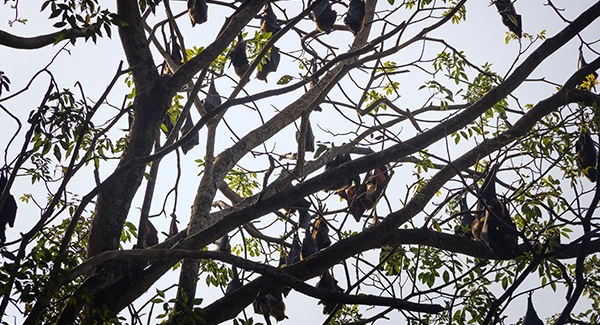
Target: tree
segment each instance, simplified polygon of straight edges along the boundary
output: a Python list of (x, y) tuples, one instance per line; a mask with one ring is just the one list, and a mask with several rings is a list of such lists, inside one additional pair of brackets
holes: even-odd
[[(94, 1), (47, 1), (41, 6), (58, 32), (27, 38), (0, 30), (2, 50), (41, 49), (53, 44), (69, 49), (81, 46), (83, 39), (97, 41), (117, 30), (127, 63), (120, 65), (105, 91), (94, 99), (87, 96), (80, 82), (71, 90), (59, 85), (51, 64), (30, 77), (25, 88), (15, 91), (13, 74), (0, 74), (0, 108), (18, 128), (5, 142), (5, 185), (0, 201), (3, 207), (11, 192), (19, 198), (16, 224), (26, 218), (20, 212), (25, 202), (39, 206), (40, 219), (23, 226), (21, 239), (10, 227), (2, 247), (2, 315), (11, 305), (27, 323), (130, 323), (153, 322), (218, 324), (236, 317), (243, 323), (256, 316), (239, 313), (255, 301), (266, 322), (287, 288), (324, 303), (335, 322), (375, 321), (398, 309), (409, 323), (504, 323), (504, 311), (523, 302), (525, 292), (567, 290), (566, 299), (556, 297), (561, 309), (552, 319), (558, 324), (598, 322), (598, 221), (593, 215), (600, 198), (596, 180), (597, 96), (594, 91), (600, 58), (554, 75), (546, 63), (573, 40), (589, 58), (598, 53), (593, 24), (600, 13), (598, 1), (569, 16), (551, 2), (535, 5), (535, 10), (550, 12), (561, 25), (555, 34), (520, 32), (530, 17), (516, 14), (522, 3), (501, 1), (474, 11), (505, 32), (507, 44), (518, 51), (513, 55), (489, 55), (508, 66), (498, 71), (484, 60), (471, 61), (468, 53), (454, 45), (478, 31), (451, 32), (454, 25), (466, 24), (467, 1), (366, 1), (363, 29), (360, 16), (347, 15), (354, 35), (340, 20), (349, 3), (332, 2), (339, 18), (329, 31), (330, 10), (325, 1), (272, 3), (271, 29), (261, 31), (258, 24), (267, 0), (236, 2), (208, 1), (209, 20), (203, 24), (203, 1), (190, 1), (195, 24), (192, 30), (181, 2), (118, 0), (113, 12)], [(307, 258), (310, 241), (303, 243), (303, 260), (293, 263), (297, 234), (310, 233), (318, 224), (327, 224), (332, 245)], [(225, 287), (239, 268), (244, 286), (204, 304), (209, 286)], [(32, 95), (41, 102), (27, 117), (17, 114), (16, 100)], [(121, 106), (110, 104), (119, 80), (125, 80), (127, 94)], [(176, 291), (155, 285), (176, 266)], [(22, 180), (30, 181), (40, 194), (18, 194), (13, 186)], [(470, 215), (483, 227), (480, 241), (468, 237), (476, 223), (459, 224)], [(188, 227), (156, 238), (156, 232), (179, 220)], [(277, 67), (268, 84), (250, 79), (254, 71), (264, 72)], [(223, 243), (218, 251), (203, 249), (228, 234), (234, 255)], [(176, 208), (183, 197), (194, 198), (189, 217)], [(304, 281), (333, 272), (339, 285), (324, 277), (316, 288)], [(28, 87), (48, 75), (47, 87), (34, 95)], [(312, 130), (320, 130), (314, 156), (309, 156)], [(15, 15), (11, 25), (27, 21), (19, 15), (19, 2), (11, 2)], [(581, 313), (573, 311), (585, 294), (590, 309)], [(203, 33), (215, 33), (215, 38), (199, 45), (194, 38)], [(379, 306), (365, 320), (363, 306)], [(181, 166), (194, 160), (199, 169), (185, 170)], [(125, 135), (116, 129), (132, 118)], [(218, 32), (214, 17), (225, 18)], [(192, 192), (179, 184), (199, 184)], [(236, 79), (227, 63), (235, 60)], [(193, 125), (194, 107), (202, 118)], [(538, 78), (533, 72), (542, 66), (545, 74)], [(405, 97), (411, 97), (409, 108), (403, 109)], [(151, 215), (151, 207), (162, 206), (156, 215)], [(527, 83), (541, 86), (533, 93)], [(311, 14), (324, 32), (316, 30)], [(200, 137), (195, 151), (188, 151)], [(242, 53), (249, 57), (247, 68)]]

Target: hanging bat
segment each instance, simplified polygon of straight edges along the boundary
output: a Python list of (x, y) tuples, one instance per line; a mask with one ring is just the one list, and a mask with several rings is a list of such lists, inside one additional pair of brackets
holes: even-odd
[(305, 237), (302, 244), (302, 248), (300, 256), (300, 259), (303, 260), (314, 254), (318, 252), (318, 250), (313, 240), (311, 235), (309, 235), (309, 231), (305, 231)]
[[(315, 76), (311, 78), (310, 85), (310, 89), (314, 88), (317, 84), (319, 79), (317, 79), (319, 78)], [(317, 72), (317, 66), (315, 62), (315, 59), (312, 59), (312, 71), (313, 75)], [(318, 106), (313, 110), (316, 111), (321, 112), (322, 110), (323, 109), (319, 106)]]
[(230, 253), (231, 253), (231, 246), (229, 242), (229, 239), (228, 234), (225, 234), (225, 235), (218, 239), (215, 243), (215, 244), (217, 247), (217, 251), (221, 252)]
[[(584, 82), (588, 82), (588, 80), (589, 74), (582, 79), (578, 86), (579, 89), (584, 89), (590, 91), (591, 91), (592, 87), (596, 92), (595, 84), (591, 81), (590, 86), (583, 87)], [(584, 58), (583, 53), (582, 47), (580, 47), (579, 50), (579, 69), (581, 69), (588, 65)], [(590, 74), (593, 76), (593, 80), (598, 80), (598, 73), (594, 72)]]
[[(178, 65), (181, 65), (183, 60), (180, 48), (175, 38), (173, 38), (172, 43), (172, 47), (170, 55), (172, 60)], [(167, 63), (165, 63), (165, 74), (170, 75), (175, 71), (171, 69)]]
[(193, 28), (197, 24), (201, 24), (207, 21), (208, 8), (206, 0), (187, 0), (188, 9), (188, 13), (190, 17)]
[(331, 4), (328, 0), (324, 0), (320, 4), (316, 6), (312, 13), (312, 17), (316, 24), (316, 28), (320, 31), (329, 34), (336, 20), (337, 12), (331, 9)]
[(292, 246), (286, 258), (286, 260), (285, 265), (288, 266), (300, 261), (300, 257), (301, 251), (300, 242), (297, 235), (294, 235)]
[(577, 141), (575, 145), (577, 156), (577, 160), (581, 169), (582, 169), (584, 176), (592, 182), (596, 182), (597, 176), (596, 166), (597, 158), (597, 154), (594, 143), (591, 137), (587, 131), (582, 130)]
[[(0, 242), (6, 242), (6, 228), (7, 224), (12, 228), (14, 227), (14, 223), (16, 218), (17, 206), (16, 202), (13, 195), (9, 191), (4, 204), (0, 209)], [(8, 180), (6, 174), (0, 172), (0, 196), (6, 189), (8, 192), (7, 186)]]
[(475, 218), (472, 213), (468, 213), (469, 209), (466, 198), (466, 196), (463, 196), (460, 201), (460, 212), (462, 213), (461, 224), (455, 228), (455, 234), (461, 236), (466, 237), (473, 240), (472, 228), (473, 230), (473, 225), (475, 221)]
[[(362, 202), (362, 197), (364, 197), (366, 190), (366, 186), (360, 184), (360, 182), (355, 185), (351, 186), (350, 188), (345, 191), (345, 198), (347, 201), (350, 212), (353, 216), (358, 223), (366, 210)], [(337, 193), (344, 193), (343, 190)]]
[(263, 315), (264, 318), (267, 325), (272, 325), (269, 315), (270, 311), (271, 303), (271, 299), (270, 294), (266, 294), (268, 295), (257, 297), (253, 303), (253, 308), (255, 313)]
[(269, 315), (275, 318), (278, 322), (289, 318), (285, 314), (286, 306), (283, 300), (281, 289), (276, 291), (269, 294), (271, 303), (269, 310)]
[(368, 175), (365, 182), (366, 187), (364, 196), (362, 199), (362, 203), (365, 209), (369, 209), (374, 208), (390, 180), (390, 176), (387, 171), (388, 168), (386, 166), (382, 166), (375, 169), (372, 176)]
[(495, 0), (494, 3), (496, 5), (497, 9), (501, 16), (503, 24), (512, 32), (516, 34), (520, 39), (522, 36), (522, 26), (521, 15), (517, 14), (514, 6), (511, 0)]
[[(318, 282), (316, 288), (329, 291), (339, 292), (343, 292), (345, 290), (337, 285), (338, 282), (331, 275), (327, 270), (320, 278), (319, 282)], [(323, 314), (331, 314), (337, 305), (338, 304), (334, 302), (324, 301), (322, 300), (317, 303), (323, 305)]]
[[(348, 179), (335, 184), (323, 190), (326, 191), (336, 191), (339, 195), (343, 197), (345, 195), (339, 192), (347, 189), (351, 187), (353, 183), (360, 184), (360, 177), (357, 175)], [(337, 167), (343, 164), (352, 160), (349, 154), (345, 154), (337, 156), (333, 161), (327, 162), (325, 168), (325, 172), (329, 170)]]
[(236, 44), (229, 52), (227, 56), (231, 58), (230, 66), (233, 65), (234, 67), (234, 71), (239, 78), (241, 78), (249, 68), (249, 62), (247, 58), (246, 51), (246, 42), (242, 40), (242, 36), (240, 33)]
[(479, 212), (475, 215), (475, 219), (472, 224), (472, 234), (475, 239), (481, 240), (481, 234), (484, 224), (483, 220), (484, 220), (486, 213), (484, 205), (492, 200), (497, 198), (496, 193), (496, 174), (499, 167), (498, 165), (494, 165), (494, 166), (490, 168), (489, 165), (484, 182), (482, 186), (478, 191), (478, 202), (477, 209)]
[(150, 247), (158, 244), (159, 242), (157, 229), (156, 229), (149, 219), (148, 219), (146, 223), (146, 237), (145, 239), (146, 247)]
[(364, 26), (365, 8), (365, 4), (364, 0), (351, 0), (348, 11), (346, 17), (344, 21), (346, 25), (349, 29), (355, 36), (362, 30)]
[(204, 108), (205, 108), (207, 112), (212, 110), (218, 106), (222, 104), (221, 98), (215, 87), (214, 81), (212, 81), (209, 87), (209, 90), (207, 96), (203, 101)]
[(261, 18), (261, 23), (260, 28), (261, 34), (272, 33), (271, 37), (280, 30), (282, 30), (277, 20), (277, 18), (272, 9), (270, 3), (267, 3), (265, 10)]
[[(181, 145), (181, 148), (184, 154), (185, 154), (195, 146), (199, 144), (199, 133), (197, 132), (191, 139), (185, 142)], [(193, 122), (190, 114), (189, 113), (184, 124), (182, 128), (181, 129), (181, 133), (182, 135), (186, 135), (194, 126), (194, 122)]]
[[(288, 212), (288, 214), (294, 213), (297, 209), (299, 212), (299, 222), (298, 224), (300, 228), (308, 229), (310, 225), (310, 218), (309, 209), (311, 206), (311, 202), (303, 198), (298, 201), (294, 203), (290, 206), (284, 208), (284, 210)], [(292, 187), (290, 183), (286, 188), (286, 190)]]
[(170, 215), (172, 217), (169, 230), (169, 234), (168, 234), (167, 238), (170, 238), (174, 236), (179, 232), (178, 229), (177, 223), (179, 223), (179, 221), (177, 219), (175, 214), (174, 213)]
[[(305, 143), (305, 151), (308, 152), (314, 152), (315, 148), (314, 141), (315, 143), (315, 138), (311, 127), (310, 120), (308, 120), (307, 131), (306, 130)], [(300, 135), (300, 131), (296, 131), (295, 136), (297, 142), (299, 142)]]
[(515, 234), (517, 231), (516, 227), (508, 213), (506, 205), (496, 198), (487, 203), (487, 207), (485, 219), (481, 232), (480, 237), (500, 258), (511, 258), (514, 254), (517, 244), (518, 238)]
[(312, 232), (312, 237), (316, 247), (319, 251), (331, 245), (331, 241), (328, 235), (329, 231), (327, 224), (324, 218), (320, 215), (318, 215), (315, 224), (314, 228)]
[(226, 295), (238, 289), (243, 286), (242, 282), (240, 281), (236, 266), (232, 266), (232, 271), (233, 275), (231, 280), (227, 285), (225, 295)]
[(528, 305), (525, 317), (523, 321), (523, 325), (544, 325), (543, 321), (540, 319), (536, 312), (532, 303), (532, 301), (531, 294), (528, 298)]
[(268, 74), (272, 72), (276, 72), (280, 61), (280, 56), (278, 47), (273, 46), (270, 51), (270, 57), (271, 58), (267, 57), (265, 63), (261, 65), (259, 71), (257, 71), (256, 78), (264, 81), (268, 83), (267, 78)]

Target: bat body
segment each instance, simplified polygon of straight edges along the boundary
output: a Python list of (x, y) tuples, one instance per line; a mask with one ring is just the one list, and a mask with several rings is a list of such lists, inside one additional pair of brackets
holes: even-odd
[(234, 70), (237, 76), (241, 79), (249, 67), (249, 62), (247, 58), (246, 51), (246, 42), (242, 39), (241, 35), (238, 35), (238, 40), (236, 45), (229, 51), (228, 55), (231, 59), (230, 65), (234, 65)]
[(314, 254), (318, 252), (318, 250), (314, 242), (312, 236), (308, 233), (310, 232), (306, 231), (304, 240), (303, 240), (301, 253), (300, 255), (300, 259), (303, 260)]
[(300, 257), (301, 251), (300, 242), (297, 236), (298, 235), (294, 235), (294, 240), (293, 238), (292, 246), (286, 258), (285, 264), (288, 266), (300, 261)]
[[(183, 59), (182, 57), (180, 48), (175, 38), (173, 38), (172, 48), (170, 54), (171, 58), (177, 65), (181, 65)], [(165, 74), (170, 75), (175, 72), (173, 71), (175, 70), (170, 69), (169, 65), (165, 63)]]
[(232, 269), (233, 275), (232, 279), (227, 285), (225, 295), (226, 295), (234, 291), (243, 286), (242, 282), (240, 281), (236, 266), (233, 266)]
[(172, 217), (169, 230), (168, 238), (170, 238), (176, 235), (179, 231), (178, 232), (178, 227), (177, 225), (178, 221), (174, 213), (170, 216)]
[[(197, 131), (193, 136), (192, 138), (185, 142), (181, 145), (181, 148), (184, 154), (185, 154), (195, 146), (199, 144), (199, 134)], [(192, 120), (191, 115), (188, 114), (188, 115), (184, 124), (182, 128), (181, 129), (181, 133), (182, 135), (186, 135), (194, 126), (194, 122)]]
[(596, 166), (597, 158), (597, 154), (594, 143), (590, 135), (586, 131), (582, 130), (577, 141), (575, 146), (577, 155), (577, 160), (580, 166), (583, 171), (584, 176), (592, 182), (596, 182), (597, 174)]
[(511, 0), (498, 0), (494, 1), (495, 6), (496, 4), (497, 9), (501, 16), (503, 24), (512, 32), (516, 34), (520, 39), (522, 36), (522, 26), (521, 15), (517, 14), (514, 6)]
[(280, 61), (280, 56), (278, 47), (272, 46), (270, 53), (270, 58), (267, 57), (265, 63), (261, 65), (260, 71), (257, 71), (256, 78), (263, 81), (268, 82), (267, 77), (269, 73), (277, 71), (278, 66)]
[[(308, 120), (307, 128), (306, 132), (305, 141), (305, 151), (308, 152), (314, 152), (315, 148), (314, 141), (315, 143), (315, 138), (311, 127), (310, 120)], [(300, 137), (300, 133), (298, 130), (295, 134), (296, 141), (299, 142)]]
[(346, 191), (346, 195), (350, 212), (354, 217), (357, 222), (362, 218), (364, 211), (374, 208), (382, 195), (391, 178), (387, 171), (387, 166), (382, 166), (368, 172), (362, 185), (354, 185)]
[(150, 247), (158, 244), (159, 242), (158, 236), (158, 232), (157, 230), (151, 222), (150, 220), (147, 220), (146, 225), (146, 237), (145, 239), (146, 247)]
[(536, 312), (532, 303), (532, 300), (530, 295), (528, 298), (528, 306), (525, 317), (523, 321), (523, 325), (544, 325), (543, 321), (540, 319)]
[(468, 238), (473, 239), (472, 229), (473, 229), (475, 218), (472, 213), (467, 213), (469, 209), (466, 198), (466, 196), (462, 196), (460, 203), (460, 210), (462, 214), (461, 223), (455, 230), (455, 235), (463, 236)]
[(203, 104), (206, 110), (206, 111), (210, 111), (217, 107), (217, 106), (221, 105), (222, 101), (220, 96), (216, 89), (215, 85), (213, 80), (213, 82), (211, 82), (207, 96), (203, 101)]
[(344, 21), (346, 25), (353, 34), (356, 35), (362, 30), (364, 26), (365, 8), (365, 4), (364, 0), (351, 0), (348, 11), (346, 17)]
[(188, 13), (190, 17), (193, 28), (197, 24), (201, 24), (207, 21), (208, 8), (206, 0), (187, 0), (188, 9)]
[(312, 13), (312, 17), (316, 24), (316, 28), (320, 31), (329, 34), (336, 20), (337, 12), (331, 9), (331, 4), (328, 0), (324, 0), (320, 4), (316, 6)]
[(261, 24), (260, 26), (261, 34), (272, 33), (272, 35), (278, 32), (281, 28), (277, 20), (277, 18), (272, 9), (270, 3), (267, 3), (265, 10), (261, 18)]
[[(583, 52), (581, 48), (580, 47), (579, 62), (579, 69), (581, 69), (588, 65), (587, 64), (583, 56)], [(591, 91), (591, 89), (592, 89), (596, 90), (595, 86), (596, 85), (592, 83), (591, 82), (590, 87), (585, 87), (586, 90)], [(581, 85), (588, 80), (588, 78), (589, 74), (582, 79), (578, 86)], [(595, 71), (590, 74), (595, 78), (593, 78), (594, 80), (598, 80), (598, 75)]]
[[(360, 179), (358, 175), (342, 181), (331, 186), (323, 190), (326, 191), (335, 191), (343, 197), (344, 194), (339, 193), (351, 187), (353, 182), (360, 186)], [(352, 160), (349, 154), (345, 154), (337, 156), (333, 161), (327, 162), (325, 168), (325, 172), (329, 170), (337, 167), (347, 162)]]
[[(316, 77), (312, 77), (310, 84), (310, 89), (314, 88), (317, 84), (319, 79), (315, 76)], [(312, 72), (314, 75), (317, 71), (317, 67), (313, 58), (312, 68)], [(322, 110), (323, 109), (319, 106), (318, 106), (313, 110), (316, 111), (321, 112)]]
[(215, 243), (215, 244), (217, 247), (217, 251), (228, 253), (231, 253), (231, 246), (229, 242), (229, 239), (228, 234), (225, 234), (225, 235), (218, 239)]
[[(318, 282), (316, 288), (329, 291), (339, 292), (343, 292), (343, 289), (337, 285), (338, 282), (331, 275), (327, 270), (320, 278), (319, 282)], [(323, 305), (323, 314), (331, 314), (336, 307), (337, 303), (333, 302), (325, 301), (322, 300), (317, 303)]]
[[(299, 212), (299, 222), (298, 224), (300, 228), (308, 229), (310, 225), (310, 219), (311, 217), (309, 213), (309, 209), (311, 206), (311, 202), (303, 198), (294, 203), (290, 206), (284, 208), (289, 214), (294, 213), (297, 209)], [(286, 190), (292, 187), (290, 183), (286, 188)]]
[(500, 258), (508, 258), (512, 257), (517, 246), (518, 239), (516, 235), (516, 227), (508, 213), (506, 205), (495, 198), (487, 204), (488, 208), (483, 226), (481, 232), (481, 240), (485, 242)]
[(496, 191), (495, 186), (496, 180), (496, 176), (498, 165), (495, 165), (488, 170), (486, 177), (482, 186), (478, 191), (478, 202), (477, 209), (479, 212), (475, 215), (475, 219), (472, 224), (472, 234), (475, 239), (481, 240), (481, 234), (484, 224), (483, 220), (484, 220), (486, 214), (485, 211), (484, 203), (496, 199)]
[(327, 224), (324, 218), (319, 215), (316, 220), (314, 228), (312, 232), (312, 237), (316, 247), (319, 251), (331, 245), (331, 241), (328, 235), (329, 231)]
[[(0, 209), (0, 242), (6, 242), (6, 228), (7, 224), (12, 228), (14, 224), (16, 217), (17, 205), (13, 195), (9, 193), (3, 206)], [(8, 182), (7, 177), (0, 172), (0, 196), (6, 188)]]
[(288, 318), (285, 314), (286, 305), (283, 301), (282, 294), (280, 290), (273, 292), (268, 294), (264, 296), (259, 297), (254, 301), (253, 306), (255, 313), (263, 315), (267, 324), (271, 324), (269, 316), (273, 317), (278, 321)]

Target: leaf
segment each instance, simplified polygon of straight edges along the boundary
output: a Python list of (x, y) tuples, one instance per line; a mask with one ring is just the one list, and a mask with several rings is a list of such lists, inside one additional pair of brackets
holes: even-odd
[(285, 75), (281, 77), (277, 82), (278, 85), (284, 85), (289, 83), (293, 78), (293, 77), (289, 75)]

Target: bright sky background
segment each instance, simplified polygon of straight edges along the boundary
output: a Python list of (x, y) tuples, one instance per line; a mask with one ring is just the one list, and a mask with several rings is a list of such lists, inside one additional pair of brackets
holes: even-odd
[[(443, 39), (456, 48), (464, 51), (469, 61), (479, 66), (487, 62), (493, 62), (492, 69), (504, 77), (520, 49), (517, 42), (505, 43), (506, 29), (494, 7), (488, 1), (472, 0), (467, 3), (467, 20), (457, 25), (450, 24), (429, 34), (427, 37)], [(112, 39), (102, 38), (96, 43), (79, 40), (57, 56), (50, 68), (61, 88), (69, 88), (81, 98), (75, 82), (82, 82), (88, 103), (98, 98), (113, 77), (121, 59), (126, 62), (117, 31), (114, 27)], [(46, 66), (64, 43), (32, 51), (0, 48), (0, 68), (11, 80), (11, 94), (25, 87), (35, 73)], [(194, 160), (204, 157), (205, 129), (200, 132), (200, 144), (182, 158), (182, 173), (177, 214), (181, 222), (180, 229), (185, 226), (200, 178), (191, 176), (201, 172)], [(566, 26), (542, 0), (516, 1), (516, 11), (523, 16), (523, 32), (535, 35), (544, 30), (549, 38)], [(21, 36), (31, 36), (53, 32), (52, 22), (46, 20), (49, 12), (39, 13), (41, 3), (23, 2), (19, 3), (19, 17), (29, 19), (26, 25), (17, 23), (11, 28), (5, 23), (15, 15), (6, 5), (0, 11), (0, 29)], [(560, 85), (577, 69), (579, 40), (575, 39), (555, 53), (533, 72), (529, 79), (544, 78)], [(208, 46), (232, 10), (209, 4), (209, 21), (192, 29), (187, 14), (178, 20), (188, 47)], [(410, 68), (410, 73), (396, 76), (402, 97), (396, 103), (399, 107), (413, 111), (424, 105), (429, 93), (418, 89), (430, 77), (418, 69)], [(284, 324), (320, 323), (325, 319), (315, 301), (293, 291), (287, 299), (289, 319)], [(42, 75), (34, 81), (26, 93), (2, 104), (23, 120), (39, 105), (48, 84), (48, 76)], [(351, 125), (339, 118), (332, 105), (321, 105), (325, 111), (310, 116), (317, 141), (332, 141), (331, 135), (323, 131), (346, 132)], [(268, 85), (254, 78), (244, 89), (250, 94), (280, 87), (275, 82), (283, 75), (299, 76), (298, 62), (284, 54), (278, 71), (270, 75)], [(175, 155), (163, 159), (151, 215), (159, 213), (165, 195), (175, 183)], [(259, 125), (260, 120), (256, 112), (244, 107), (233, 107), (224, 118), (240, 137)], [(39, 208), (20, 202), (15, 228), (7, 230), (8, 241), (17, 239), (20, 232), (26, 232), (40, 218)], [(563, 291), (534, 294), (534, 303), (542, 320), (561, 310), (565, 304)], [(555, 88), (549, 84), (525, 82), (514, 93), (522, 105), (536, 102), (551, 95)], [(395, 202), (406, 195), (405, 177), (412, 177), (411, 164), (397, 170), (387, 191), (390, 202)], [(293, 124), (265, 144), (279, 154), (296, 151)], [(304, 91), (300, 90), (293, 95), (256, 102), (265, 120), (294, 100)], [(30, 192), (41, 203), (46, 199), (44, 188), (38, 183), (33, 186), (27, 176), (16, 179), (12, 192), (17, 197)], [(591, 0), (554, 0), (555, 5), (566, 9), (562, 14), (569, 19), (573, 19), (595, 2)], [(81, 197), (93, 188), (92, 169), (87, 169), (67, 188)], [(338, 48), (342, 54), (352, 42), (351, 32), (337, 31), (320, 38)], [(1, 112), (0, 148), (5, 148), (16, 129), (16, 123)], [(527, 295), (523, 295), (505, 311), (508, 323), (516, 322), (525, 312)], [(401, 65), (417, 59), (423, 43), (418, 43), (389, 59)], [(110, 105), (119, 106), (128, 90), (122, 76), (108, 99)], [(221, 124), (217, 137), (217, 153), (233, 144), (235, 137)], [(220, 289), (204, 287), (205, 276), (201, 276), (199, 295), (205, 299), (205, 306), (222, 295)], [(260, 170), (268, 165), (265, 156), (255, 157), (247, 155), (240, 164), (250, 170)], [(137, 192), (128, 221), (137, 224), (146, 181)], [(284, 51), (299, 49), (298, 36), (290, 31), (277, 45)], [(7, 157), (9, 161), (19, 152), (28, 124), (24, 126), (16, 141), (9, 149)], [(228, 96), (234, 83), (227, 77), (215, 81), (221, 96)], [(162, 290), (177, 281), (179, 271), (162, 278), (156, 285)], [(581, 35), (588, 41), (598, 37), (600, 22), (596, 22)], [(162, 215), (151, 220), (160, 231), (167, 231), (170, 219)], [(105, 105), (97, 115), (96, 124), (115, 114), (116, 110)], [(116, 162), (107, 162), (100, 169), (101, 179), (106, 178), (114, 169)], [(401, 140), (416, 134), (409, 124), (402, 124)], [(175, 14), (187, 9), (185, 1), (172, 1), (171, 6)], [(406, 41), (426, 25), (409, 28), (402, 40)], [(298, 0), (285, 3), (289, 13), (298, 13)], [(334, 271), (343, 288), (348, 288), (340, 266)], [(468, 147), (452, 147), (451, 158), (458, 158)], [(425, 59), (440, 51), (441, 47), (427, 45)], [(392, 18), (397, 24), (407, 18), (407, 11), (401, 11)], [(338, 12), (337, 24), (343, 24), (342, 13), (346, 10), (340, 5), (333, 5)], [(345, 101), (337, 87), (330, 94), (331, 99)], [(308, 32), (314, 28), (313, 22), (304, 21), (299, 26)], [(252, 36), (259, 23), (254, 19), (246, 29)], [(344, 206), (335, 197), (328, 201), (329, 208)], [(268, 225), (274, 218), (266, 215), (256, 227)], [(354, 137), (349, 135), (335, 138), (336, 146)], [(378, 10), (392, 9), (386, 0), (378, 3)], [(439, 143), (439, 154), (447, 159), (445, 144)], [(382, 309), (363, 310), (365, 317), (372, 316)], [(350, 91), (349, 96), (356, 102), (360, 97), (360, 92)], [(110, 133), (115, 140), (125, 134), (115, 129)], [(369, 39), (379, 36), (380, 24), (373, 30)], [(395, 321), (402, 318), (397, 311), (387, 315)], [(110, 1), (101, 3), (114, 12), (115, 3)], [(150, 25), (164, 18), (160, 12), (158, 17), (150, 17)], [(385, 204), (380, 204), (379, 216), (388, 213)], [(167, 215), (172, 210), (172, 195), (166, 206)], [(362, 225), (350, 220), (347, 224), (358, 229)], [(163, 62), (158, 53), (153, 49), (156, 63)], [(117, 128), (126, 128), (127, 122), (124, 117)], [(281, 234), (271, 229), (265, 232), (275, 237)], [(587, 62), (596, 57), (587, 51)], [(422, 64), (427, 70), (433, 71), (431, 64)], [(283, 20), (282, 12), (275, 10), (278, 17)], [(198, 120), (198, 113), (193, 111), (194, 121)], [(429, 128), (434, 125), (422, 123), (422, 127)], [(438, 81), (445, 82), (442, 75), (438, 75)], [(351, 87), (346, 77), (342, 83)], [(225, 72), (233, 76), (232, 67)], [(470, 79), (477, 74), (469, 70)], [(364, 118), (368, 125), (373, 119)], [(262, 316), (254, 319), (263, 323)], [(528, 289), (526, 284), (518, 292)], [(233, 243), (240, 243), (238, 236)], [(317, 283), (315, 278), (308, 283)], [(14, 309), (7, 314), (14, 315)]]

